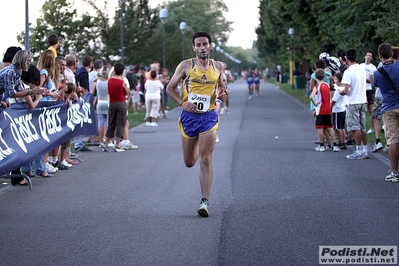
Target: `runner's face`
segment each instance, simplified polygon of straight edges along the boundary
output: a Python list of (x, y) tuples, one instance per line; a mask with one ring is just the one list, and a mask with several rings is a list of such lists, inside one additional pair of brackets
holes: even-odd
[(207, 37), (199, 37), (194, 40), (194, 42), (193, 51), (195, 52), (197, 57), (201, 59), (207, 59), (209, 56), (212, 46), (213, 45), (209, 44), (208, 39)]

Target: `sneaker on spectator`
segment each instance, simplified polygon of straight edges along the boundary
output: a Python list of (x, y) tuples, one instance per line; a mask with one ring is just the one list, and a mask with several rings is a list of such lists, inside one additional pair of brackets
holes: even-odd
[(351, 159), (351, 160), (355, 159), (362, 160), (360, 159), (365, 159), (363, 156), (363, 154), (359, 154), (355, 151), (353, 154), (349, 155), (346, 156), (347, 159)]
[(383, 146), (381, 142), (380, 142), (376, 144), (375, 145), (373, 148), (371, 152), (373, 153), (377, 152), (382, 149), (383, 149)]
[(374, 130), (370, 128), (367, 132), (367, 134), (371, 134), (374, 133)]
[(57, 172), (59, 169), (53, 166), (48, 162), (46, 164), (46, 172), (50, 173), (51, 174)]
[(145, 125), (146, 126), (151, 126), (151, 123), (150, 122), (146, 122)]
[(125, 140), (121, 142), (121, 148), (125, 150), (133, 150), (138, 148), (138, 146), (134, 145), (128, 140)]
[(394, 175), (391, 170), (387, 172), (390, 173), (385, 177), (385, 181), (390, 182), (395, 182), (393, 183), (399, 182), (399, 173), (395, 173)]
[(157, 122), (152, 122), (151, 121), (150, 126), (155, 127), (159, 126), (158, 125)]
[(333, 146), (333, 152), (340, 152), (341, 150), (339, 146)]
[(368, 159), (369, 157), (368, 152), (363, 152), (362, 155), (362, 159)]
[(115, 149), (114, 147), (115, 152), (124, 152), (125, 150), (124, 149), (115, 147)]
[(63, 165), (69, 168), (70, 168), (74, 165), (68, 163), (68, 162), (65, 161), (67, 160), (64, 160), (58, 164)]
[(59, 161), (56, 161), (58, 162), (52, 164), (53, 167), (58, 168), (58, 170), (66, 170), (70, 168), (71, 167), (67, 167), (69, 166), (63, 164)]
[(227, 116), (229, 115), (229, 110), (226, 106), (224, 109)]
[(341, 145), (339, 146), (340, 150), (346, 150), (347, 149), (344, 143), (343, 145)]
[(319, 152), (325, 152), (326, 149), (324, 145), (320, 145), (316, 147), (315, 146), (315, 150)]

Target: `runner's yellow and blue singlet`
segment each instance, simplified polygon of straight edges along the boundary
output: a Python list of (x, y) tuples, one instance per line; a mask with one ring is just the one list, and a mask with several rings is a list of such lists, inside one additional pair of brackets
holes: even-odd
[(197, 105), (197, 112), (206, 112), (215, 109), (216, 105), (215, 101), (217, 96), (217, 83), (219, 76), (216, 71), (213, 59), (209, 60), (209, 67), (207, 71), (202, 71), (197, 65), (194, 58), (192, 58), (190, 71), (187, 77), (183, 81), (182, 93), (182, 97), (184, 102), (191, 102)]

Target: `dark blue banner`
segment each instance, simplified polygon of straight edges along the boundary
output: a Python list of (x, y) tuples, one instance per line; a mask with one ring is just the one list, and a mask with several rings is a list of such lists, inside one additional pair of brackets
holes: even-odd
[(5, 109), (0, 110), (0, 175), (7, 174), (23, 165), (33, 161), (39, 156), (42, 156), (56, 147), (74, 137), (85, 135), (97, 135), (98, 130), (97, 126), (92, 94), (86, 93), (79, 101), (68, 108), (68, 104), (62, 101), (46, 102), (40, 102), (38, 106), (32, 110), (24, 103), (16, 103)]

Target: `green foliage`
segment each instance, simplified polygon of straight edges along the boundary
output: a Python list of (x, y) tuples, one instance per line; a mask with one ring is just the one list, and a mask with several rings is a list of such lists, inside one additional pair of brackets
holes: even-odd
[[(368, 50), (376, 51), (380, 43), (388, 42), (395, 46), (399, 41), (399, 37), (393, 33), (398, 29), (399, 18), (394, 7), (397, 1), (389, 0), (300, 0), (296, 1), (284, 0), (260, 0), (260, 25), (256, 31), (258, 36), (257, 45), (259, 51), (259, 57), (268, 62), (269, 68), (274, 68), (276, 64), (281, 64), (287, 71), (290, 52), (286, 52), (289, 41), (288, 29), (292, 26), (295, 30), (293, 46), (306, 48), (306, 58), (312, 65), (322, 51), (335, 55), (339, 48), (347, 49), (355, 48), (360, 56), (357, 60), (362, 61), (362, 55)], [(302, 54), (298, 52), (294, 52), (295, 61), (300, 62)]]
[[(65, 55), (69, 53), (88, 54), (96, 58), (102, 58), (112, 63), (119, 59), (121, 54), (121, 40), (120, 15), (122, 11), (120, 3), (112, 18), (109, 14), (108, 2), (101, 6), (94, 0), (82, 0), (91, 7), (91, 11), (79, 15), (73, 3), (68, 0), (46, 0), (43, 4), (40, 17), (36, 20), (36, 26), (30, 28), (30, 45), (36, 52), (36, 60), (42, 51), (48, 48), (47, 36), (55, 32), (60, 38), (60, 45), (58, 49), (60, 55)], [(258, 59), (256, 55), (248, 56), (233, 48), (228, 49), (225, 45), (229, 36), (232, 22), (227, 21), (223, 14), (229, 10), (223, 0), (179, 0), (163, 3), (163, 7), (168, 8), (169, 16), (165, 24), (166, 42), (166, 56), (167, 68), (174, 69), (182, 59), (182, 47), (184, 42), (185, 58), (193, 57), (191, 36), (194, 32), (202, 30), (210, 33), (213, 42), (222, 47), (232, 55), (242, 61), (251, 62)], [(148, 0), (126, 0), (124, 6), (124, 64), (147, 65), (154, 62), (162, 62), (163, 54), (163, 26), (159, 18), (160, 7), (152, 8), (148, 7)], [(183, 39), (179, 26), (184, 20), (188, 27)], [(21, 44), (24, 40), (24, 31), (17, 37)]]

